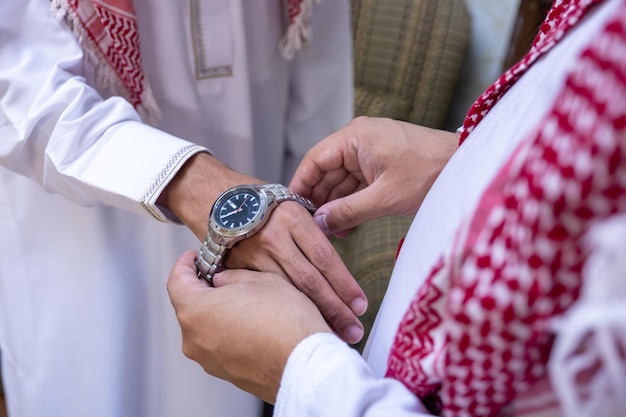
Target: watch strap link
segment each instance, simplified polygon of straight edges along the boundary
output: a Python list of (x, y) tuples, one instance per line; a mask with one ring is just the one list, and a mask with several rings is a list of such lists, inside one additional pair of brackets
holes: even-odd
[(213, 285), (213, 276), (216, 272), (218, 267), (221, 265), (223, 256), (226, 248), (222, 245), (216, 243), (211, 239), (206, 239), (203, 243), (196, 259), (196, 266), (198, 269), (198, 276), (206, 277), (210, 284)]
[(274, 197), (278, 203), (286, 201), (292, 201), (296, 202), (300, 204), (308, 210), (312, 212), (316, 210), (317, 207), (308, 199), (295, 193), (285, 186), (281, 184), (266, 184), (261, 186), (267, 193), (271, 193)]

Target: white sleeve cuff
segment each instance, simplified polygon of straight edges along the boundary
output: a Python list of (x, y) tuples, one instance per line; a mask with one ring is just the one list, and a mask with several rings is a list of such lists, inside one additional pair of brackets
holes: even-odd
[[(309, 362), (317, 349), (321, 349), (323, 347), (333, 349), (350, 348), (335, 335), (328, 333), (316, 333), (304, 339), (298, 344), (289, 357), (282, 378), (274, 410), (274, 417), (285, 417), (293, 415), (290, 410), (298, 410), (303, 411), (303, 408), (298, 405), (300, 398), (304, 397), (305, 403), (310, 401), (306, 392), (310, 392), (308, 387), (302, 386), (297, 382), (303, 378), (303, 374)], [(308, 415), (303, 412), (302, 416)]]
[(331, 333), (319, 333), (310, 336), (299, 343), (289, 357), (281, 382), (274, 411), (274, 417), (389, 417), (422, 417), (430, 415), (418, 399), (399, 381), (388, 378), (376, 378), (359, 353)]
[(165, 187), (189, 158), (199, 152), (209, 152), (207, 149), (139, 122), (127, 121), (110, 127), (94, 147), (82, 156), (89, 163), (73, 164), (70, 169), (75, 172), (65, 172), (68, 176), (77, 178), (91, 189), (97, 199), (105, 203), (139, 214), (147, 213), (159, 221), (178, 221), (172, 213), (156, 205), (156, 201)]

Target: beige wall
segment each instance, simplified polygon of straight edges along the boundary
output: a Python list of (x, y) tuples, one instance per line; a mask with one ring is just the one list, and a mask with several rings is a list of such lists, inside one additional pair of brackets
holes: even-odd
[(502, 63), (504, 59), (512, 31), (512, 26), (519, 7), (519, 0), (465, 0), (471, 17), (471, 35), (469, 48), (465, 57), (464, 68), (460, 78), (455, 98), (446, 126), (450, 130), (455, 130), (462, 122), (469, 108), (475, 100), (502, 72)]

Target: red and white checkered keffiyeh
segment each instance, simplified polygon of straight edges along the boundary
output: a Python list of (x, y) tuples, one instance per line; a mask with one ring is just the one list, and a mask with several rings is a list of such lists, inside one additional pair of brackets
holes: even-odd
[[(106, 95), (119, 95), (128, 100), (138, 111), (144, 120), (153, 121), (158, 118), (159, 111), (151, 92), (149, 84), (142, 67), (136, 16), (132, 0), (52, 0), (52, 8), (55, 15), (64, 19), (70, 26), (80, 41), (86, 54), (86, 64), (95, 75), (97, 87)], [(280, 52), (285, 59), (291, 59), (297, 51), (311, 39), (310, 18), (314, 0), (279, 0), (286, 1), (289, 21), (287, 32), (279, 44)]]
[[(485, 190), (472, 217), (463, 224), (450, 251), (442, 255), (415, 296), (402, 320), (391, 349), (386, 376), (401, 380), (431, 411), (447, 416), (562, 415), (548, 377), (546, 365), (555, 338), (554, 323), (579, 299), (585, 263), (588, 257), (584, 236), (594, 223), (626, 211), (626, 0), (621, 0), (617, 12), (597, 37), (591, 39), (566, 78), (566, 83), (535, 133), (522, 142)], [(529, 54), (491, 86), (472, 107), (462, 129), (463, 140), (519, 77), (544, 54), (599, 1), (585, 0), (560, 1), (556, 0)], [(444, 345), (435, 344), (433, 334), (437, 331), (445, 335)], [(436, 364), (427, 372), (423, 364), (427, 362)]]

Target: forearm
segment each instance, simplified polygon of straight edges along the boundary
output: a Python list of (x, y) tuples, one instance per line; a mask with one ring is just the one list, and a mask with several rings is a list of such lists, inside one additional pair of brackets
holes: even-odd
[(0, 149), (0, 165), (36, 181), (47, 191), (60, 194), (72, 201), (84, 205), (106, 204), (165, 221), (166, 217), (156, 205), (156, 200), (163, 188), (190, 156), (203, 150), (188, 142), (143, 124), (132, 106), (120, 98), (103, 100), (99, 93), (86, 83), (83, 71), (83, 51), (72, 34), (51, 16), (46, 2), (25, 0), (24, 2), (1, 2), (0, 14), (4, 17), (0, 23), (0, 83), (4, 90), (0, 98), (0, 135), (2, 142)]
[(274, 417), (286, 417), (295, 415), (311, 417), (329, 417), (334, 416), (357, 417), (421, 417), (430, 415), (416, 397), (397, 380), (375, 377), (357, 351), (351, 348), (331, 334), (316, 334), (306, 339), (298, 345), (289, 358), (282, 380), (275, 409)]

